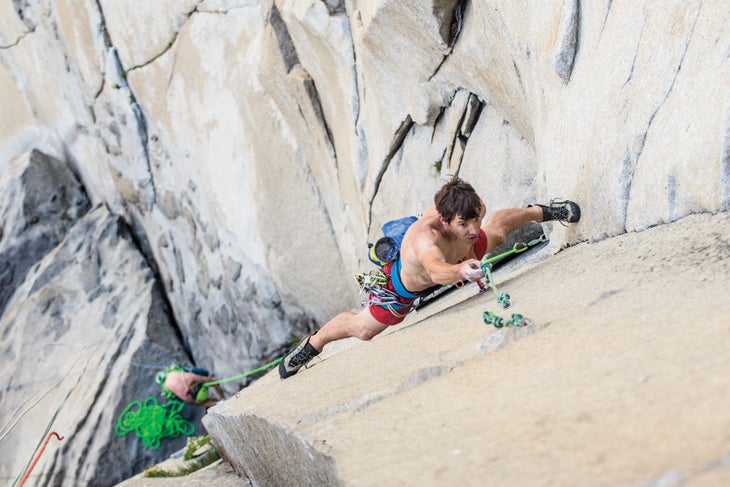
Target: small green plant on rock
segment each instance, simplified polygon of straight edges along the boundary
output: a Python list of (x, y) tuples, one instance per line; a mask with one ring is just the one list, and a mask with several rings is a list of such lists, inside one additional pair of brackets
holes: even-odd
[(179, 477), (187, 475), (203, 468), (218, 460), (220, 456), (215, 447), (211, 444), (209, 435), (188, 438), (186, 446), (181, 460), (171, 465), (157, 464), (145, 470), (142, 475), (144, 477)]

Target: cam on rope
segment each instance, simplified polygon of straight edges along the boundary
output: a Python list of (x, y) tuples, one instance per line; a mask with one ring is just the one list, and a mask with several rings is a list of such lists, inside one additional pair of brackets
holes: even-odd
[[(512, 304), (511, 297), (508, 293), (503, 292), (499, 292), (493, 278), (492, 273), (493, 265), (498, 262), (509, 256), (523, 252), (535, 245), (547, 241), (547, 237), (544, 234), (539, 237), (527, 243), (516, 242), (510, 250), (495, 256), (483, 259), (481, 263), (481, 268), (488, 282), (486, 286), (479, 280), (480, 292), (484, 292), (491, 288), (495, 295), (498, 304), (504, 309), (510, 308)], [(491, 311), (488, 310), (483, 313), (483, 320), (485, 324), (492, 325), (496, 328), (511, 327), (521, 327), (533, 324), (532, 320), (518, 313), (513, 313), (510, 318), (504, 318)]]

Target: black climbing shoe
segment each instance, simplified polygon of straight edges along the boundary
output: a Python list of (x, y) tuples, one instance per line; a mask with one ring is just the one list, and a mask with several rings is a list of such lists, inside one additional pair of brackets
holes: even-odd
[(280, 378), (284, 379), (296, 374), (299, 369), (320, 353), (309, 343), (310, 335), (303, 338), (296, 347), (295, 347), (287, 354), (279, 365), (279, 370)]
[(552, 221), (557, 221), (561, 222), (574, 223), (579, 221), (581, 216), (580, 207), (575, 203), (569, 200), (560, 200), (552, 199), (549, 205), (543, 205), (537, 204), (528, 206), (538, 206), (542, 208), (543, 214), (543, 222)]

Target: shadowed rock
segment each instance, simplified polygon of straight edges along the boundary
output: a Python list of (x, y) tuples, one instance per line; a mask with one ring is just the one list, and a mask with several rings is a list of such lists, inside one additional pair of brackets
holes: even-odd
[(35, 149), (15, 159), (7, 173), (0, 181), (0, 212), (3, 229), (0, 235), (0, 316), (14, 291), (23, 281), (29, 269), (62, 240), (72, 225), (89, 210), (91, 205), (83, 186), (66, 164)]

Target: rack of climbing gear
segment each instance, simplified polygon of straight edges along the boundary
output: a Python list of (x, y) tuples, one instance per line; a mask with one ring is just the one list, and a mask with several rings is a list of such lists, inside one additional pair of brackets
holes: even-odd
[[(360, 301), (361, 307), (374, 305), (383, 307), (389, 310), (394, 316), (403, 317), (407, 315), (410, 311), (410, 307), (408, 302), (403, 302), (403, 298), (395, 292), (386, 287), (388, 282), (389, 277), (380, 269), (374, 269), (367, 273), (355, 273), (355, 279), (360, 287), (359, 295), (364, 296)], [(407, 307), (407, 311), (402, 314), (399, 310)]]
[[(504, 309), (510, 308), (512, 304), (511, 297), (508, 293), (503, 292), (499, 292), (492, 275), (492, 270), (494, 263), (498, 262), (508, 256), (520, 253), (537, 244), (546, 241), (547, 237), (543, 235), (526, 243), (516, 242), (511, 249), (498, 255), (483, 259), (481, 263), (481, 268), (487, 280), (487, 286), (479, 281), (480, 292), (484, 292), (492, 288), (499, 305)], [(518, 313), (513, 313), (508, 320), (490, 311), (483, 312), (483, 320), (485, 324), (495, 326), (495, 328), (502, 328), (506, 326), (513, 327), (520, 327), (532, 324), (532, 320), (523, 316)]]
[(385, 306), (399, 303), (400, 296), (386, 287), (388, 280), (388, 276), (380, 269), (374, 269), (367, 273), (355, 273), (355, 279), (360, 287), (359, 295), (366, 295), (361, 301), (361, 307), (373, 305), (381, 305)]
[(120, 414), (115, 430), (117, 436), (124, 436), (133, 431), (142, 439), (143, 444), (153, 449), (158, 449), (163, 438), (172, 437), (177, 437), (181, 435), (191, 436), (195, 431), (195, 427), (192, 422), (183, 418), (180, 414), (184, 406), (183, 402), (175, 399), (160, 405), (155, 397), (148, 397), (144, 402), (132, 401)]

